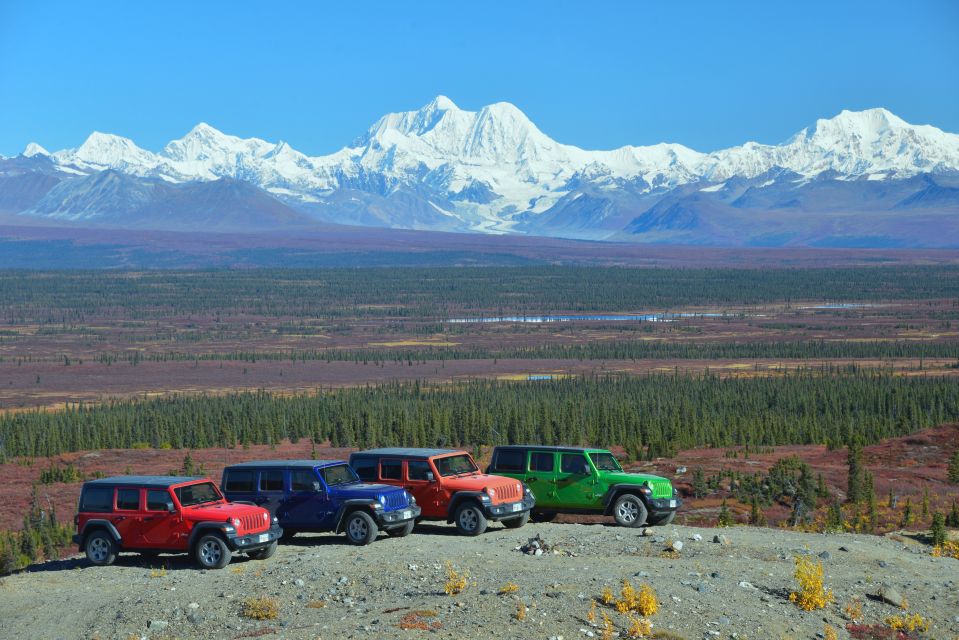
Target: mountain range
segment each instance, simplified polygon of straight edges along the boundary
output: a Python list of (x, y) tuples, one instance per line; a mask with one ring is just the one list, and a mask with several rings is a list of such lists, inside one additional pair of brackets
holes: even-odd
[(959, 136), (928, 125), (912, 125), (886, 110), (844, 111), (831, 119), (820, 119), (777, 146), (752, 142), (706, 154), (675, 143), (624, 147), (606, 151), (589, 151), (552, 140), (511, 103), (496, 103), (475, 111), (463, 110), (441, 95), (418, 110), (385, 115), (348, 146), (327, 156), (307, 156), (285, 143), (230, 136), (203, 122), (156, 153), (139, 147), (130, 139), (94, 131), (79, 147), (49, 152), (34, 142), (14, 158), (0, 158), (0, 213), (8, 223), (179, 231), (286, 232), (332, 224), (421, 230), (513, 234), (610, 241), (725, 246), (905, 247), (959, 247)]

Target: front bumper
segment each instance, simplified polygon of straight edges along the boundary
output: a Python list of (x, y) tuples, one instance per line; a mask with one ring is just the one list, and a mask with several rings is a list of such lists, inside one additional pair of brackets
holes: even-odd
[(273, 524), (270, 529), (265, 532), (260, 532), (240, 535), (227, 533), (225, 535), (228, 545), (232, 551), (254, 551), (266, 547), (280, 539), (283, 534), (283, 529), (277, 524)]
[(419, 517), (422, 511), (421, 507), (417, 505), (410, 505), (404, 508), (396, 509), (389, 511), (376, 511), (376, 521), (379, 527), (392, 527), (402, 525)]
[(535, 505), (535, 499), (532, 493), (526, 493), (521, 501), (512, 502), (497, 504), (483, 503), (484, 514), (487, 519), (496, 521), (522, 515), (523, 514), (530, 511)]
[(677, 496), (672, 498), (665, 498), (657, 499), (651, 498), (647, 500), (649, 516), (664, 516), (679, 509), (682, 504), (682, 500)]

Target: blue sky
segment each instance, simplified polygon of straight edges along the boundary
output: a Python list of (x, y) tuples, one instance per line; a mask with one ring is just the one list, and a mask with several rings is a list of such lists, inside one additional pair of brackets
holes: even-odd
[(850, 109), (884, 106), (913, 123), (929, 123), (959, 133), (959, 3), (950, 0), (922, 2), (561, 2), (355, 2), (331, 3), (175, 2), (51, 2), (0, 0), (0, 154), (13, 155), (32, 139), (52, 150), (80, 144), (92, 129), (129, 136), (153, 151), (203, 120), (231, 134), (286, 140), (308, 154), (330, 153), (351, 141), (383, 113), (416, 108), (442, 93), (469, 110), (496, 101), (514, 102), (545, 132), (559, 141), (593, 149), (670, 141), (707, 151), (752, 140), (777, 143), (816, 119)]

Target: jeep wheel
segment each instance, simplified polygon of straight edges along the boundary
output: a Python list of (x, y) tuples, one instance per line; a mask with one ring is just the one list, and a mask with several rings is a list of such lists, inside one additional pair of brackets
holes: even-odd
[(515, 529), (520, 528), (527, 524), (530, 518), (530, 512), (527, 511), (521, 515), (516, 517), (505, 519), (501, 521), (507, 528)]
[(411, 519), (410, 521), (400, 526), (386, 529), (387, 534), (392, 537), (405, 537), (411, 534), (416, 523)]
[(345, 525), (345, 531), (347, 540), (352, 544), (361, 546), (371, 543), (377, 536), (378, 532), (378, 528), (375, 522), (371, 516), (365, 512), (357, 510), (348, 515)]
[(618, 498), (615, 503), (613, 509), (613, 515), (618, 525), (626, 527), (638, 527), (644, 524), (647, 518), (647, 511), (645, 506), (642, 502), (639, 497), (631, 494), (625, 494)]
[(213, 534), (206, 534), (201, 537), (196, 544), (194, 550), (194, 557), (196, 561), (202, 568), (209, 569), (222, 569), (230, 563), (232, 557), (232, 553), (226, 543), (220, 536)]
[(545, 523), (552, 522), (556, 518), (558, 514), (554, 512), (531, 512), (531, 518), (534, 522), (541, 523)]
[(251, 559), (258, 560), (266, 560), (274, 555), (279, 544), (275, 541), (265, 547), (248, 553), (248, 555)]
[(113, 564), (117, 556), (117, 545), (110, 534), (103, 530), (99, 530), (90, 534), (85, 541), (85, 550), (88, 560), (93, 564), (97, 566), (107, 566)]
[(662, 516), (658, 518), (650, 518), (648, 522), (648, 526), (666, 526), (672, 523), (676, 515), (676, 511), (672, 511), (666, 516)]
[(468, 502), (459, 506), (455, 514), (454, 520), (457, 530), (462, 534), (472, 536), (476, 536), (482, 534), (487, 529), (488, 523), (487, 519), (478, 505), (472, 502)]

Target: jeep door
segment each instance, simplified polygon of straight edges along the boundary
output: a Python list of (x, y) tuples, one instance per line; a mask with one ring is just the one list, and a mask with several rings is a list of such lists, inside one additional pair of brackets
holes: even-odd
[(556, 475), (556, 489), (558, 501), (565, 506), (580, 509), (588, 509), (596, 506), (596, 498), (597, 482), (592, 468), (584, 453), (575, 453), (565, 452), (560, 454), (559, 469)]
[(232, 502), (247, 502), (256, 503), (259, 499), (256, 492), (256, 470), (247, 468), (229, 468), (225, 470), (223, 477), (223, 492), (226, 498)]
[(129, 548), (136, 548), (141, 538), (140, 531), (143, 515), (140, 510), (141, 489), (137, 487), (118, 487), (116, 491), (114, 512), (110, 519), (120, 536), (124, 547)]
[(542, 451), (530, 450), (528, 458), (528, 471), (526, 475), (526, 481), (535, 497), (537, 507), (553, 507), (558, 506), (558, 497), (556, 487), (556, 472), (555, 453), (551, 451)]
[(260, 469), (258, 476), (257, 494), (253, 500), (253, 502), (269, 510), (271, 515), (277, 516), (285, 496), (284, 488), (285, 484), (284, 480), (285, 470), (277, 468)]
[(332, 528), (335, 511), (328, 489), (318, 476), (315, 468), (296, 468), (290, 470), (290, 490), (278, 514), (281, 526), (296, 530), (328, 530)]
[(431, 518), (446, 517), (447, 505), (436, 472), (428, 460), (422, 459), (406, 460), (405, 487), (416, 499), (422, 510), (421, 516)]
[(142, 523), (140, 531), (141, 537), (139, 545), (145, 548), (174, 549), (179, 541), (182, 526), (182, 519), (175, 509), (175, 504), (168, 489), (147, 489), (146, 494), (146, 507), (143, 514)]

